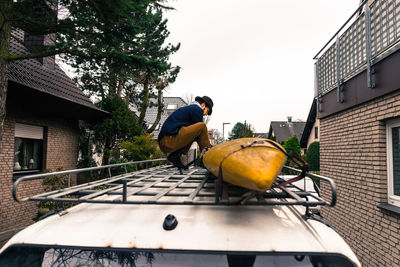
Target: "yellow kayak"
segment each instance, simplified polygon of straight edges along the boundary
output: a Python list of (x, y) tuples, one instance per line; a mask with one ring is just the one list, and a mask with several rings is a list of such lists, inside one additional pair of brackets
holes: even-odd
[(219, 169), (222, 160), (222, 176), (224, 181), (235, 185), (258, 191), (264, 191), (270, 187), (281, 170), (287, 158), (284, 152), (284, 148), (277, 143), (271, 140), (259, 138), (242, 138), (225, 142), (212, 148), (204, 154), (203, 162), (206, 168), (215, 176), (219, 178)]

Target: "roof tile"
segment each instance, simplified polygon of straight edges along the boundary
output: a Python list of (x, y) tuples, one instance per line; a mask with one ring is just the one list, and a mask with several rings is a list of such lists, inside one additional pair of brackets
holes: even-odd
[[(64, 99), (87, 107), (101, 111), (103, 111), (96, 107), (90, 100), (63, 71), (57, 64), (54, 64), (54, 68), (47, 67), (35, 59), (27, 59), (21, 60), (12, 61), (9, 65), (9, 80), (36, 90)], [(11, 38), (10, 45), (10, 54), (25, 54), (29, 52), (22, 44)], [(23, 40), (24, 36), (24, 31), (17, 29), (13, 29), (13, 35)]]
[(269, 135), (272, 135), (273, 132), (276, 137), (276, 140), (280, 143), (284, 142), (285, 141), (289, 138), (295, 135), (296, 135), (297, 139), (300, 140), (306, 123), (304, 122), (290, 122), (290, 123), (286, 121), (272, 121), (271, 124)]

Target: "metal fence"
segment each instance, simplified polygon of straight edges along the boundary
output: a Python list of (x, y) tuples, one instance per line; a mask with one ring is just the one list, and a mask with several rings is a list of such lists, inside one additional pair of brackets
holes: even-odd
[[(383, 56), (395, 51), (400, 40), (400, 0), (376, 0), (369, 7), (365, 0), (360, 6), (339, 30), (318, 53), (314, 58), (317, 60), (315, 64), (316, 86), (316, 97), (320, 98), (327, 93), (337, 88), (338, 102), (342, 102), (341, 91), (341, 84), (367, 68), (367, 84), (370, 89), (376, 87), (371, 77), (374, 73), (373, 64), (379, 61)], [(341, 30), (345, 28), (352, 21), (354, 22), (340, 35)]]

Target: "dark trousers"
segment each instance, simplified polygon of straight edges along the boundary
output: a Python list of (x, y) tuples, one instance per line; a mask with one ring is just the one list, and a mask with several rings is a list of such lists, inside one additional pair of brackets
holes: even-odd
[(186, 127), (181, 127), (177, 135), (166, 135), (162, 137), (159, 141), (159, 146), (161, 150), (166, 153), (171, 153), (177, 151), (187, 155), (191, 145), (195, 140), (199, 144), (201, 152), (205, 147), (210, 147), (210, 142), (208, 136), (208, 132), (206, 124), (204, 122), (200, 122)]

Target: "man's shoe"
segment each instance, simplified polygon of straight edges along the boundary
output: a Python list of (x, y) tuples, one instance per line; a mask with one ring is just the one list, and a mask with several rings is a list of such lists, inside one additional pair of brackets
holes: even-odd
[(171, 162), (174, 166), (180, 169), (186, 169), (186, 168), (181, 161), (181, 157), (182, 153), (176, 152), (172, 152), (169, 156), (168, 154), (167, 160)]
[(203, 149), (200, 154), (200, 157), (203, 158), (206, 153), (207, 153), (210, 148), (207, 147)]

